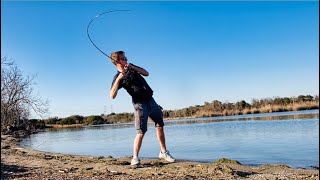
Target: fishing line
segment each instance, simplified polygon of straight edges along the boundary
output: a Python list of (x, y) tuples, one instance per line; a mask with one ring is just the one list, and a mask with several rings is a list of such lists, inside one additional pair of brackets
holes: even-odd
[(117, 60), (115, 60), (109, 56), (98, 47), (92, 40), (89, 34), (89, 28), (92, 22), (99, 17), (105, 14), (114, 12), (118, 12), (131, 11), (129, 10), (113, 10), (105, 12), (104, 12), (95, 16), (89, 23), (87, 27), (87, 35), (89, 39), (96, 49), (97, 49), (103, 54), (109, 58), (117, 62)]

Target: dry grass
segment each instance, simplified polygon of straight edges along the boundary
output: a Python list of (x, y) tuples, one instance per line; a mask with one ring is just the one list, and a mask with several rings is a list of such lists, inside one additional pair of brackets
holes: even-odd
[(68, 124), (63, 125), (57, 124), (48, 124), (50, 125), (45, 125), (49, 128), (70, 128), (77, 127), (81, 127), (84, 125), (82, 124), (72, 124), (68, 125)]
[(299, 103), (293, 104), (293, 110), (298, 111), (296, 110), (300, 110), (315, 109), (319, 109), (319, 102), (306, 102), (302, 103)]
[(319, 109), (319, 103), (314, 101), (312, 102), (301, 102), (288, 105), (267, 105), (259, 108), (255, 108), (245, 109), (241, 112), (244, 114), (249, 114), (249, 111), (251, 114), (262, 113), (269, 113), (276, 112), (291, 111), (306, 110), (315, 109)]
[(315, 109), (319, 109), (319, 102), (311, 101), (313, 102), (300, 102), (288, 105), (268, 105), (258, 108), (246, 108), (242, 110), (234, 110), (236, 109), (230, 110), (226, 110), (226, 109), (221, 112), (213, 111), (209, 111), (201, 110), (196, 113), (193, 117), (194, 118), (201, 117), (205, 117), (224, 116), (237, 115), (248, 114), (267, 113), (277, 112), (290, 111), (306, 110)]

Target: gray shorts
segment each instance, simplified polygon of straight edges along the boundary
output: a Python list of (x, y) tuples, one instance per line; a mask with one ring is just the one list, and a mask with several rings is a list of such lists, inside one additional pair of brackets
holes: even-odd
[(150, 117), (150, 119), (154, 121), (156, 127), (163, 127), (164, 125), (163, 119), (163, 115), (162, 111), (159, 106), (152, 97), (148, 102), (138, 103), (133, 103), (134, 108), (135, 110), (134, 114), (135, 118), (135, 126), (138, 131), (138, 133), (140, 133), (144, 134), (147, 130), (148, 117)]

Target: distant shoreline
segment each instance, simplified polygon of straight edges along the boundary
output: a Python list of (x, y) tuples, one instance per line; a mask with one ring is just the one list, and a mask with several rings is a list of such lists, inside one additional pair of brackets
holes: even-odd
[[(67, 124), (63, 125), (59, 124), (47, 124), (45, 128), (52, 128), (56, 129), (63, 128), (76, 128), (88, 126), (89, 125), (83, 124)], [(179, 117), (175, 118), (164, 118), (165, 121), (178, 120), (186, 119), (201, 118), (211, 118), (209, 117)], [(224, 116), (222, 115), (221, 117), (231, 116), (235, 116), (233, 115), (228, 115)], [(291, 111), (278, 111), (281, 112), (293, 112)], [(308, 111), (306, 110), (299, 110), (296, 112), (303, 111)], [(263, 113), (255, 113), (258, 114), (265, 114)], [(311, 110), (317, 110), (315, 109), (308, 109)], [(247, 114), (240, 114), (243, 115), (249, 115)], [(270, 112), (273, 113), (278, 113), (276, 112)], [(214, 116), (216, 117), (220, 117), (221, 116)], [(112, 124), (117, 124), (115, 123), (109, 123)], [(123, 122), (119, 122), (120, 124)]]
[[(252, 100), (251, 104), (243, 100), (236, 102), (232, 103), (228, 102), (223, 102), (216, 100), (210, 102), (206, 102), (202, 105), (196, 105), (174, 110), (162, 109), (164, 120), (174, 120), (190, 118), (201, 118), (223, 116), (229, 116), (251, 114), (279, 112), (293, 111), (308, 110), (319, 109), (319, 99), (318, 95), (314, 96), (308, 95), (300, 95), (297, 97), (281, 97), (257, 99)], [(50, 117), (46, 119), (32, 119), (38, 122), (38, 126), (43, 128), (46, 124), (49, 127), (77, 127), (78, 125), (73, 124), (90, 125), (108, 124), (121, 123), (126, 123), (134, 121), (134, 112), (127, 112), (117, 113), (111, 112), (110, 114), (92, 115), (88, 116), (74, 115), (62, 118), (56, 117)], [(72, 125), (70, 126), (52, 126), (54, 125)]]
[[(206, 117), (227, 116), (241, 115), (252, 114), (268, 113), (279, 112), (300, 111), (306, 110), (310, 110), (319, 109), (319, 102), (315, 101), (310, 101), (312, 102), (304, 102), (294, 103), (286, 105), (268, 105), (262, 106), (258, 108), (243, 108), (242, 110), (226, 109), (218, 111), (208, 110), (204, 108), (200, 108), (194, 115), (190, 116), (180, 116), (170, 117), (166, 117), (167, 119), (171, 119), (178, 118), (176, 119), (183, 118), (199, 118)], [(178, 111), (183, 114), (184, 113), (180, 111), (192, 111), (193, 108), (196, 108), (194, 107), (190, 107)]]

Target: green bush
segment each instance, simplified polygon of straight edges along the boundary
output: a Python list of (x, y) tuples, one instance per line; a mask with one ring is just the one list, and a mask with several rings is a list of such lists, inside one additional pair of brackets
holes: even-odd
[(92, 115), (94, 116), (89, 116), (84, 119), (83, 122), (84, 124), (89, 125), (103, 124), (105, 123), (103, 118), (100, 116), (96, 116)]
[(64, 118), (57, 122), (57, 124), (62, 124), (60, 125), (69, 124), (67, 125), (74, 124), (82, 124), (83, 122), (84, 117), (82, 116), (76, 115), (71, 116), (66, 118)]
[(57, 122), (61, 120), (62, 119), (60, 119), (57, 117), (52, 117), (54, 118), (49, 118), (44, 120), (45, 123), (48, 124), (57, 124)]
[(30, 128), (37, 129), (44, 129), (45, 128), (45, 124), (44, 120), (32, 119), (31, 120), (30, 118), (29, 123)]

